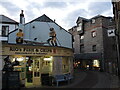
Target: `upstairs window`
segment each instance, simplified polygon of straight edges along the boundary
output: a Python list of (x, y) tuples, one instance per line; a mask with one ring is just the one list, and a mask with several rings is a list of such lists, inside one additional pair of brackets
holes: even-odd
[(81, 31), (82, 29), (82, 23), (79, 23), (77, 29), (77, 31)]
[(83, 34), (81, 37), (80, 35), (80, 43), (83, 43), (84, 39), (84, 38)]
[(92, 51), (96, 51), (96, 45), (93, 45), (92, 47)]
[(9, 30), (9, 26), (2, 26), (1, 35), (2, 36), (6, 37), (7, 35), (8, 37)]
[(97, 35), (96, 31), (92, 31), (91, 34), (91, 35), (93, 38), (97, 36)]
[(84, 44), (80, 45), (80, 53), (84, 53), (84, 45), (82, 45)]

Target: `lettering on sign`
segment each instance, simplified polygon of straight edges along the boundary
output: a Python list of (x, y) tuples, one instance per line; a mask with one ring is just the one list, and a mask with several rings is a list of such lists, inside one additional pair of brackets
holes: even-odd
[(19, 53), (28, 54), (36, 54), (39, 53), (37, 54), (42, 53), (51, 53), (52, 51), (52, 49), (40, 48), (22, 48), (14, 47), (10, 47), (10, 49), (8, 50), (15, 52), (16, 52), (17, 55), (19, 51)]

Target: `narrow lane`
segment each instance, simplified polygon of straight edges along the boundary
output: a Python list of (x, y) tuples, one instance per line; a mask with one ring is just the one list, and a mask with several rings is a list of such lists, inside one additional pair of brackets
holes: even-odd
[[(96, 85), (97, 82), (98, 84), (98, 75), (94, 72), (90, 71), (86, 71), (86, 76), (81, 82), (80, 80), (75, 82), (77, 82), (77, 84), (71, 87), (75, 88), (91, 88), (95, 85)], [(79, 78), (81, 78), (80, 76)]]

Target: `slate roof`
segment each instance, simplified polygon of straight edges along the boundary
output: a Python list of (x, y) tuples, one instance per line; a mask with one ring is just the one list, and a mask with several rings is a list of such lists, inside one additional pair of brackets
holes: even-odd
[(43, 15), (31, 21), (31, 22), (35, 21), (46, 22), (55, 22), (49, 18), (49, 17), (44, 14)]
[(11, 19), (8, 17), (4, 15), (0, 15), (0, 23), (4, 23), (13, 24), (19, 24), (19, 23), (12, 19)]

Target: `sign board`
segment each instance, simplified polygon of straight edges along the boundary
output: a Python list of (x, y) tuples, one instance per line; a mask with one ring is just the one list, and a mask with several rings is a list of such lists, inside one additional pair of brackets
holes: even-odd
[(5, 46), (3, 45), (2, 55), (18, 55), (33, 56), (41, 56), (46, 55), (61, 56), (73, 56), (73, 53), (71, 49), (58, 47), (51, 47), (47, 46), (49, 47), (35, 46), (30, 46), (16, 45), (9, 45)]
[(108, 30), (108, 37), (112, 37), (115, 36), (115, 29), (110, 29), (112, 30)]

